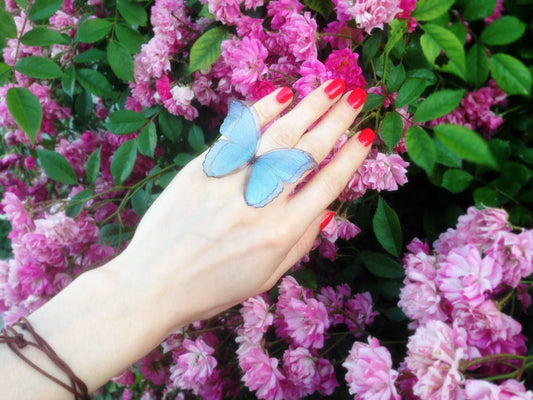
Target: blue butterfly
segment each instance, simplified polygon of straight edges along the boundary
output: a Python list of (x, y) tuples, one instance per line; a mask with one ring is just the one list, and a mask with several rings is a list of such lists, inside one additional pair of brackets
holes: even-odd
[(316, 163), (310, 154), (302, 150), (291, 148), (278, 149), (269, 151), (258, 157), (256, 155), (261, 134), (260, 124), (256, 114), (251, 108), (240, 102), (234, 100), (230, 105), (228, 114), (220, 128), (220, 134), (225, 137), (215, 142), (206, 155), (203, 165), (204, 172), (211, 177), (222, 177), (247, 165), (251, 165), (251, 169), (246, 186), (245, 199), (247, 204), (254, 207), (264, 207), (279, 195), (283, 190), (284, 182), (293, 184), (299, 180), (305, 172), (315, 167)]

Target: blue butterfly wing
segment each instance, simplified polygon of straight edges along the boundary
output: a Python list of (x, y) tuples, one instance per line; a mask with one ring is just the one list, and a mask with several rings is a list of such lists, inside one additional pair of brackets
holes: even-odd
[(221, 133), (226, 139), (221, 139), (214, 143), (206, 155), (203, 164), (204, 173), (211, 177), (221, 177), (234, 171), (252, 160), (255, 154), (260, 136), (260, 126), (256, 115), (251, 108), (240, 102), (235, 101), (230, 104), (230, 108), (228, 114), (220, 128)]
[(304, 173), (316, 166), (316, 162), (310, 154), (302, 150), (296, 149), (278, 149), (265, 153), (256, 160), (253, 165), (246, 189), (245, 197), (247, 204), (256, 207), (263, 207), (279, 195), (283, 190), (284, 182), (294, 184), (302, 177)]

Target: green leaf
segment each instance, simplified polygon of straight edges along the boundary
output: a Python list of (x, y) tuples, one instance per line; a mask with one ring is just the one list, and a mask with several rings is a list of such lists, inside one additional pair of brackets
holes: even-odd
[(331, 1), (317, 0), (304, 0), (303, 3), (312, 10), (317, 12), (322, 15), (326, 20), (334, 9), (334, 5)]
[(476, 207), (496, 207), (500, 205), (500, 198), (497, 192), (493, 189), (489, 187), (481, 187), (473, 191), (473, 196)]
[(108, 130), (115, 134), (123, 135), (124, 134), (128, 134), (136, 131), (140, 129), (144, 125), (148, 122), (146, 118), (141, 114), (137, 112), (130, 110), (119, 110), (112, 112), (108, 117), (105, 126)]
[(107, 57), (110, 67), (117, 77), (127, 82), (134, 81), (134, 64), (133, 59), (129, 52), (127, 48), (120, 43), (116, 41), (110, 41), (107, 47)]
[(449, 113), (458, 106), (466, 90), (440, 90), (442, 91), (434, 92), (427, 97), (419, 106), (414, 115), (413, 120), (416, 122), (423, 122), (435, 119), (443, 116)]
[(143, 217), (146, 212), (151, 204), (152, 200), (149, 192), (145, 190), (137, 190), (133, 196), (132, 195), (131, 201), (132, 207), (134, 211), (139, 217)]
[(122, 24), (118, 24), (115, 28), (115, 32), (117, 37), (122, 44), (126, 47), (131, 54), (136, 54), (140, 52), (142, 44), (146, 42), (145, 38), (137, 31), (126, 25)]
[(381, 124), (380, 131), (381, 136), (387, 147), (387, 150), (390, 151), (396, 146), (403, 136), (404, 130), (404, 126), (402, 118), (398, 113), (394, 112), (388, 112), (385, 116)]
[(70, 199), (68, 204), (65, 210), (66, 215), (69, 217), (74, 218), (80, 214), (87, 201), (92, 197), (94, 193), (92, 189), (86, 189), (79, 192)]
[(188, 135), (188, 142), (189, 144), (193, 149), (194, 150), (199, 153), (203, 151), (205, 146), (205, 142), (204, 135), (202, 130), (199, 126), (195, 125), (192, 125), (189, 130)]
[(498, 0), (466, 0), (465, 3), (465, 8), (462, 14), (463, 18), (468, 21), (478, 20), (490, 16), (494, 11)]
[(19, 5), (20, 8), (25, 9), (27, 5), (28, 1), (29, 0), (15, 0), (16, 4)]
[(436, 162), (442, 165), (454, 168), (460, 168), (462, 165), (462, 159), (445, 146), (438, 138), (434, 137), (433, 139), (436, 152)]
[(77, 40), (83, 43), (93, 43), (98, 41), (106, 36), (111, 30), (113, 26), (113, 22), (103, 19), (96, 18), (85, 20), (80, 26), (77, 32)]
[(389, 25), (390, 28), (387, 42), (384, 49), (384, 53), (388, 55), (393, 48), (403, 37), (407, 32), (407, 20), (394, 19)]
[(377, 209), (372, 222), (374, 232), (378, 241), (388, 253), (398, 257), (401, 255), (402, 249), (402, 232), (400, 223), (396, 213), (380, 196), (379, 199)]
[(194, 157), (193, 155), (185, 153), (179, 153), (173, 160), (173, 162), (180, 167), (183, 167), (191, 161)]
[(23, 35), (21, 39), (22, 43), (28, 46), (48, 46), (54, 44), (69, 44), (70, 40), (67, 35), (63, 35), (56, 31), (48, 28), (44, 26), (37, 26)]
[[(423, 53), (428, 61), (436, 68), (442, 71), (453, 74), (463, 79), (466, 77), (466, 65), (464, 48), (458, 38), (450, 31), (438, 25), (432, 24), (425, 24), (424, 29), (425, 33), (421, 36), (420, 41)], [(437, 64), (436, 60), (442, 51), (448, 59), (442, 66)]]
[(493, 55), (490, 60), (490, 68), (494, 79), (500, 88), (508, 94), (529, 95), (531, 92), (532, 79), (531, 74), (527, 67), (519, 60), (509, 55), (501, 53)]
[(407, 129), (405, 140), (408, 153), (413, 162), (425, 170), (428, 174), (432, 171), (437, 158), (435, 146), (433, 140), (425, 130), (418, 126), (412, 125)]
[(382, 34), (380, 30), (375, 30), (373, 34), (366, 39), (363, 45), (362, 52), (362, 56), (363, 66), (367, 67), (370, 62), (376, 55), (380, 47), (382, 39)]
[(372, 93), (367, 93), (367, 98), (363, 106), (362, 111), (363, 113), (366, 112), (370, 111), (382, 105), (383, 102), (385, 98), (383, 95), (380, 95)]
[(150, 121), (140, 132), (138, 136), (138, 144), (139, 152), (144, 155), (153, 158), (155, 149), (157, 144), (157, 138), (156, 127), (153, 121)]
[(99, 148), (88, 157), (86, 165), (86, 175), (88, 183), (92, 186), (94, 186), (97, 177), (100, 170), (101, 158), (101, 149)]
[(16, 62), (14, 66), (15, 70), (19, 72), (24, 75), (34, 78), (41, 79), (51, 79), (58, 78), (62, 76), (62, 72), (60, 68), (56, 63), (51, 60), (47, 58), (36, 56), (28, 56), (22, 58)]
[(399, 108), (411, 103), (419, 99), (421, 95), (424, 91), (427, 85), (426, 80), (417, 78), (408, 78), (403, 84), (398, 91), (394, 105), (395, 108)]
[(164, 108), (159, 115), (158, 119), (159, 125), (164, 135), (173, 142), (176, 143), (181, 135), (183, 131), (183, 120), (180, 118), (171, 114), (167, 111)]
[(442, 124), (434, 127), (435, 134), (442, 143), (455, 154), (469, 161), (496, 169), (499, 169), (498, 164), (491, 153), (487, 142), (475, 132), (462, 126), (447, 124)]
[(447, 29), (453, 33), (459, 39), (460, 43), (464, 46), (466, 42), (467, 38), (467, 32), (465, 27), (463, 23), (459, 22), (455, 22), (447, 27)]
[(32, 21), (47, 19), (60, 9), (62, 5), (64, 0), (36, 0), (30, 8), (28, 14), (28, 18)]
[(121, 243), (130, 239), (133, 235), (133, 230), (129, 229), (118, 223), (112, 223), (103, 226), (99, 231), (100, 237), (99, 242), (113, 247), (118, 247)]
[(148, 18), (146, 11), (140, 4), (132, 2), (128, 0), (118, 0), (117, 3), (117, 7), (120, 13), (125, 20), (130, 24), (136, 26), (145, 26), (147, 22)]
[(10, 80), (11, 74), (11, 68), (8, 64), (4, 63), (0, 63), (0, 85), (4, 85), (5, 84)]
[(27, 89), (23, 88), (10, 88), (7, 93), (6, 98), (7, 107), (10, 114), (23, 131), (27, 134), (32, 144), (35, 144), (35, 139), (41, 125), (43, 114), (41, 105), (37, 97)]
[(512, 16), (504, 16), (495, 20), (482, 31), (481, 36), (481, 41), (488, 45), (503, 45), (511, 43), (519, 39), (524, 33), (527, 26), (517, 18)]
[(414, 78), (425, 79), (426, 81), (427, 86), (431, 86), (437, 83), (437, 78), (434, 72), (431, 70), (423, 68), (416, 68), (418, 69), (408, 70), (406, 74), (407, 78)]
[(17, 30), (14, 18), (10, 13), (6, 11), (4, 7), (0, 3), (0, 37), (9, 38), (17, 38)]
[(405, 80), (406, 76), (406, 72), (403, 63), (388, 69), (386, 79), (387, 88), (390, 93), (394, 92), (398, 90)]
[(361, 258), (361, 260), (369, 272), (376, 276), (381, 278), (394, 279), (400, 279), (404, 277), (405, 271), (399, 263), (388, 256), (384, 254), (380, 253), (370, 253), (368, 254), (364, 254)]
[(92, 48), (80, 53), (75, 57), (74, 62), (77, 63), (91, 63), (106, 62), (107, 60), (106, 52), (100, 49)]
[(116, 186), (122, 184), (130, 175), (134, 167), (137, 155), (137, 143), (136, 139), (130, 139), (122, 144), (116, 151), (112, 159), (110, 169)]
[(453, 193), (459, 193), (465, 190), (469, 186), (473, 179), (473, 176), (469, 173), (465, 171), (458, 169), (449, 169), (444, 172), (442, 182), (442, 186), (448, 190)]
[(221, 43), (228, 38), (228, 30), (223, 27), (216, 27), (207, 31), (196, 40), (192, 46), (190, 54), (190, 59), (188, 72), (189, 74), (197, 70), (209, 68), (219, 57), (221, 53)]
[(78, 180), (74, 169), (64, 156), (56, 152), (44, 149), (37, 149), (38, 159), (46, 175), (51, 179), (64, 184), (74, 185), (78, 183)]
[(416, 20), (423, 21), (429, 21), (437, 18), (448, 11), (454, 2), (454, 0), (419, 0), (416, 5), (416, 7), (412, 15)]
[(113, 98), (114, 94), (110, 85), (106, 77), (97, 71), (90, 69), (79, 69), (77, 72), (77, 77), (78, 81), (86, 90), (99, 97), (106, 98)]
[(489, 76), (489, 64), (487, 55), (486, 50), (482, 45), (476, 43), (471, 47), (466, 56), (466, 62), (468, 66), (466, 78), (467, 78), (467, 82), (473, 84), (477, 87), (481, 87), (485, 83)]
[(65, 92), (69, 97), (73, 97), (74, 91), (75, 90), (76, 74), (75, 68), (72, 64), (71, 66), (67, 67), (63, 73), (63, 74), (61, 79), (62, 87)]

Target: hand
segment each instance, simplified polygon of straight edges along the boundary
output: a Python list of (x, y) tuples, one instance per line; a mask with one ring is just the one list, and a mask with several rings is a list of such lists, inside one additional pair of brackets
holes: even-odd
[[(165, 318), (168, 333), (192, 321), (208, 318), (252, 296), (270, 289), (285, 272), (310, 250), (326, 212), (326, 208), (339, 194), (365, 158), (370, 148), (368, 139), (354, 135), (331, 162), (294, 195), (290, 196), (294, 185), (286, 185), (283, 193), (263, 208), (254, 208), (246, 204), (243, 195), (249, 169), (245, 168), (222, 178), (207, 177), (202, 168), (205, 153), (190, 162), (174, 179), (144, 216), (129, 246), (120, 257), (122, 262), (115, 264), (123, 282), (127, 282), (131, 293), (146, 293), (148, 297), (143, 300), (157, 309), (157, 314)], [(318, 163), (326, 157), (337, 140), (350, 126), (359, 112), (366, 96), (360, 89), (340, 96), (345, 86), (339, 79), (325, 83), (306, 97), (287, 114), (273, 122), (264, 133), (259, 146), (258, 155), (272, 149), (293, 147), (308, 151)], [(272, 122), (291, 103), (277, 101), (279, 89), (253, 105), (263, 128)]]

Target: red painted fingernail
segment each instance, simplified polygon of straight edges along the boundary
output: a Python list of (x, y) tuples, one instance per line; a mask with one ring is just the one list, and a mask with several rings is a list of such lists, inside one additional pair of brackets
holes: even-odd
[(369, 128), (364, 128), (360, 133), (358, 137), (358, 139), (362, 145), (366, 147), (372, 144), (375, 136), (375, 134), (373, 130)]
[(332, 219), (334, 217), (335, 213), (334, 211), (331, 211), (327, 213), (320, 225), (320, 231), (322, 231), (329, 223)]
[(363, 105), (366, 100), (367, 96), (366, 92), (364, 90), (360, 88), (355, 88), (350, 94), (347, 99), (348, 104), (354, 109), (357, 109)]
[(344, 90), (346, 86), (344, 81), (341, 79), (335, 79), (327, 85), (325, 89), (324, 89), (327, 96), (331, 99), (333, 99), (340, 95)]
[(288, 87), (283, 87), (276, 95), (276, 100), (281, 104), (283, 104), (290, 100), (293, 96), (293, 94), (292, 90)]

